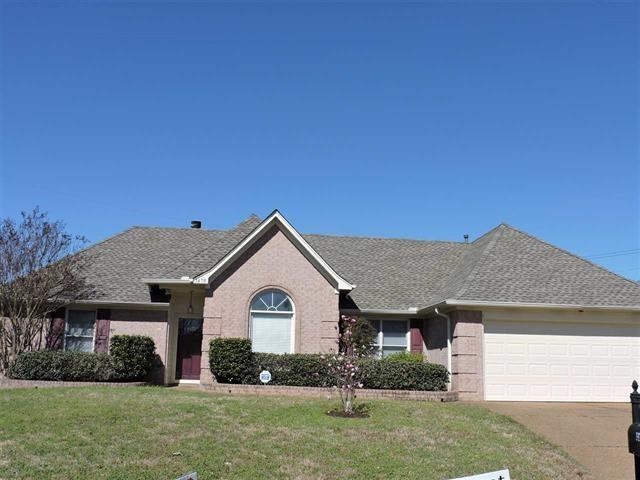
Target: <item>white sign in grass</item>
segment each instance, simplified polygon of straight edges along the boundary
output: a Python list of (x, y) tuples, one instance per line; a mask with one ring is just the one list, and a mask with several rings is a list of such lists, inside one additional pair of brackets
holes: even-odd
[(507, 470), (496, 471), (477, 475), (464, 477), (460, 477), (455, 479), (450, 480), (511, 480), (508, 468)]
[(264, 370), (259, 374), (259, 378), (261, 382), (266, 384), (267, 383), (270, 381), (271, 381), (271, 373), (268, 371)]
[(177, 480), (197, 480), (197, 472), (190, 472), (192, 473), (188, 473), (176, 479)]

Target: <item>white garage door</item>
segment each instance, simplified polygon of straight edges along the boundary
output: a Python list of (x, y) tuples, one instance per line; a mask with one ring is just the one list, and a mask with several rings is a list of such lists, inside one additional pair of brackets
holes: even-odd
[(490, 400), (519, 401), (576, 401), (629, 402), (630, 385), (633, 379), (640, 379), (640, 326), (617, 325), (525, 322), (485, 321), (485, 399)]

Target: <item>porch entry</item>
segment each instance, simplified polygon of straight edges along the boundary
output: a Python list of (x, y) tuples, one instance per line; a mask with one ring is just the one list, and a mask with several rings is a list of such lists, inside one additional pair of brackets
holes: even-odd
[(178, 336), (176, 370), (176, 380), (200, 380), (200, 375), (202, 350), (203, 326), (203, 319), (197, 318), (178, 318)]

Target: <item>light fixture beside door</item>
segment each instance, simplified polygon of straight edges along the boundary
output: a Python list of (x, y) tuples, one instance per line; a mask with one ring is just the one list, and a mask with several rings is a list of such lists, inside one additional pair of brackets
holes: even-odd
[(190, 290), (190, 295), (189, 304), (187, 308), (187, 313), (192, 314), (193, 312), (192, 297), (193, 299), (193, 292), (194, 291)]

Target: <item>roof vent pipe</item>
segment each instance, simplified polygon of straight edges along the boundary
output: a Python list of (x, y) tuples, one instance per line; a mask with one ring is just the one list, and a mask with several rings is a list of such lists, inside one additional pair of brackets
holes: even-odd
[(202, 224), (202, 222), (198, 220), (192, 220), (191, 223), (191, 228), (194, 229), (200, 229)]
[(464, 243), (467, 244), (469, 240), (469, 236), (468, 234), (464, 234), (463, 236), (464, 240)]

